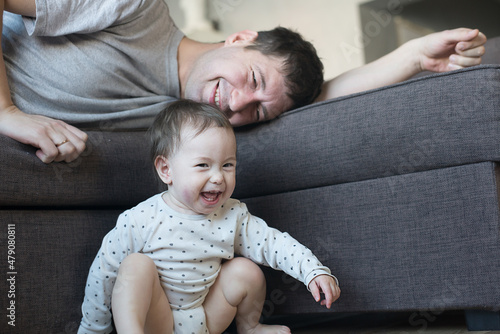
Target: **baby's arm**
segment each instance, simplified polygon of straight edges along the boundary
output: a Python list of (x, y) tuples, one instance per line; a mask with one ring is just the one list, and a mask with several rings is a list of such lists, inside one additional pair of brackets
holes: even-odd
[(130, 253), (139, 252), (143, 243), (140, 234), (136, 232), (139, 229), (134, 227), (134, 222), (129, 211), (125, 211), (118, 219), (116, 227), (107, 234), (104, 238), (100, 249), (90, 269), (85, 290), (85, 295), (82, 307), (82, 318), (78, 334), (110, 333), (112, 330), (111, 301), (111, 296), (119, 267), (124, 258)]
[(240, 237), (236, 243), (235, 251), (239, 254), (249, 258), (258, 263), (269, 266), (275, 269), (280, 269), (289, 275), (303, 282), (311, 292), (316, 301), (320, 301), (323, 292), (326, 299), (320, 303), (330, 308), (332, 303), (339, 298), (340, 292), (337, 279), (331, 273), (330, 269), (323, 265), (310, 249), (303, 245), (297, 240), (287, 233), (268, 226), (263, 220), (248, 213), (244, 204), (242, 205), (247, 215), (238, 216), (241, 218), (239, 225), (241, 228), (237, 233)]
[[(340, 295), (340, 289), (335, 279), (328, 275), (320, 275), (315, 278), (310, 282), (308, 287), (313, 297), (317, 302), (321, 302), (321, 305), (323, 305), (330, 309), (332, 303), (338, 299)], [(321, 300), (321, 293), (323, 293), (326, 299)]]

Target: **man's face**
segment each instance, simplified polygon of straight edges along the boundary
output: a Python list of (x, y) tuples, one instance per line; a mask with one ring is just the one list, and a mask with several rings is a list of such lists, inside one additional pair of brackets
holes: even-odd
[(285, 85), (283, 76), (279, 70), (282, 64), (281, 60), (263, 55), (259, 51), (244, 49), (252, 42), (247, 40), (238, 40), (230, 44), (226, 41), (224, 46), (208, 52), (201, 56), (192, 68), (186, 82), (182, 97), (211, 104), (217, 107), (225, 113), (233, 126), (238, 126), (273, 119), (292, 106), (292, 100), (286, 95), (287, 89)]

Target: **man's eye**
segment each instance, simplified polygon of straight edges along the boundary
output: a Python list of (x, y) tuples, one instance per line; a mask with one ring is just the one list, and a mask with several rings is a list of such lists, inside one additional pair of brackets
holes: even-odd
[(257, 82), (256, 78), (255, 73), (256, 72), (252, 71), (252, 76), (255, 89), (257, 86)]

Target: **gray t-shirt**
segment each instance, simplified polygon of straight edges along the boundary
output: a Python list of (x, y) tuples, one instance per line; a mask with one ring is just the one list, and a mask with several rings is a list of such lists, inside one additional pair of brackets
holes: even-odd
[(178, 75), (177, 52), (179, 44), (184, 35), (177, 29), (169, 15), (168, 7), (163, 0), (57, 0), (36, 0), (37, 11), (36, 19), (24, 17), (5, 12), (2, 43), (8, 78), (14, 104), (26, 113), (43, 115), (64, 121), (83, 128), (106, 129), (137, 129), (149, 127), (154, 116), (168, 104), (180, 96)]

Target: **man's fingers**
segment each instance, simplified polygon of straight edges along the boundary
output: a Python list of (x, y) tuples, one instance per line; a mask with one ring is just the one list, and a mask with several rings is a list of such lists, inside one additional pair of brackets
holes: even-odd
[(70, 141), (67, 142), (59, 146), (58, 147), (59, 154), (58, 155), (54, 160), (56, 162), (60, 162), (62, 161), (69, 162), (73, 161), (78, 158), (80, 154), (75, 145)]
[(461, 68), (466, 67), (478, 65), (481, 63), (481, 57), (468, 57), (457, 55), (451, 55), (449, 59), (451, 65)]
[(37, 157), (43, 162), (47, 164), (52, 162), (55, 160), (59, 153), (59, 151), (52, 139), (51, 139), (47, 136), (41, 138), (37, 145), (39, 148), (36, 153)]
[(464, 52), (468, 50), (472, 50), (485, 44), (487, 40), (486, 36), (481, 32), (476, 29), (468, 32), (468, 34), (461, 36), (457, 35), (457, 42), (456, 49), (457, 53)]
[(85, 143), (88, 139), (88, 134), (83, 131), (75, 127), (68, 124), (65, 124), (66, 129), (72, 133)]
[(69, 162), (73, 161), (79, 157), (86, 147), (87, 134), (79, 130), (76, 133), (68, 129), (64, 126), (54, 126), (48, 135), (42, 136), (38, 144), (39, 149), (36, 153), (37, 157), (45, 163), (58, 162), (64, 161)]
[(483, 45), (468, 49), (464, 49), (463, 51), (457, 50), (456, 51), (459, 55), (467, 57), (478, 58), (484, 55), (486, 51), (485, 47)]

